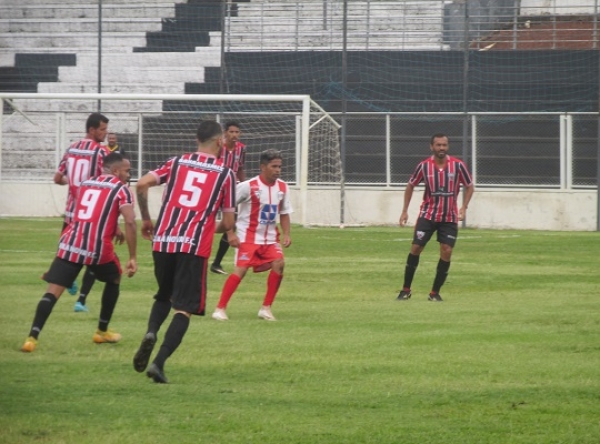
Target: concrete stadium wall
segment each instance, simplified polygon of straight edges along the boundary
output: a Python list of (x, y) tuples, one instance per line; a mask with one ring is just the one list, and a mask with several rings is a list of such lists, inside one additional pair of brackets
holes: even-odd
[[(556, 231), (595, 231), (597, 226), (597, 190), (560, 191), (556, 190), (505, 190), (477, 189), (469, 207), (467, 225), (474, 228), (547, 230)], [(67, 188), (49, 183), (0, 182), (0, 217), (18, 216), (25, 217), (60, 217), (64, 209)], [(397, 225), (401, 211), (404, 189), (359, 189), (346, 189), (345, 225)], [(339, 200), (339, 191), (319, 191), (312, 194), (311, 213), (307, 217), (307, 223), (319, 221), (310, 219), (321, 216), (326, 220), (339, 221), (339, 206), (331, 205), (332, 200)], [(150, 201), (150, 211), (154, 218), (158, 215), (162, 193), (162, 187), (151, 188)], [(415, 189), (409, 212), (409, 224), (414, 224), (421, 200), (422, 187)], [(295, 211), (292, 217), (293, 222), (299, 223), (303, 218), (299, 190), (292, 190), (292, 201)], [(311, 192), (307, 198), (311, 201)]]

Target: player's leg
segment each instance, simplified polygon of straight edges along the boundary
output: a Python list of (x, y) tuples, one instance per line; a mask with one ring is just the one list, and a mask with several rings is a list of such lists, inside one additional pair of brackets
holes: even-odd
[(228, 303), (246, 274), (250, 266), (251, 260), (254, 256), (257, 246), (253, 244), (242, 243), (235, 253), (235, 265), (234, 269), (225, 282), (221, 294), (220, 298), (215, 310), (212, 315), (212, 318), (216, 320), (223, 321), (228, 320), (226, 310)]
[(440, 258), (436, 269), (436, 273), (430, 294), (428, 300), (435, 302), (441, 302), (442, 299), (439, 293), (442, 286), (445, 282), (449, 271), (452, 253), (456, 241), (458, 230), (457, 224), (447, 223), (443, 223), (439, 225), (437, 232), (438, 241), (440, 244)]
[(108, 327), (118, 300), (120, 292), (121, 268), (115, 255), (115, 261), (97, 266), (89, 267), (98, 280), (105, 283), (101, 300), (101, 307), (97, 330), (93, 337), (93, 341), (98, 344), (105, 343), (118, 343), (121, 339), (121, 334), (108, 329)]
[(275, 244), (271, 245), (265, 246), (259, 250), (260, 256), (271, 264), (271, 270), (269, 273), (267, 280), (267, 288), (263, 303), (258, 313), (258, 317), (263, 320), (274, 321), (276, 320), (271, 310), (271, 307), (274, 301), (282, 281), (285, 264), (283, 253), (280, 244)]
[(431, 238), (434, 232), (433, 225), (430, 221), (423, 218), (419, 218), (415, 226), (411, 248), (406, 261), (404, 272), (404, 279), (402, 289), (397, 297), (397, 301), (405, 301), (410, 299), (412, 295), (411, 288), (413, 279), (419, 264), (420, 259), (420, 255)]
[(86, 305), (86, 299), (92, 288), (95, 282), (95, 276), (93, 272), (90, 267), (86, 267), (86, 270), (82, 279), (82, 283), (80, 292), (79, 297), (75, 304), (74, 309), (75, 312), (89, 312), (88, 308)]
[(50, 267), (49, 271), (44, 275), (44, 279), (48, 284), (46, 291), (38, 303), (30, 331), (29, 335), (21, 349), (24, 352), (33, 352), (37, 345), (37, 340), (56, 303), (66, 288), (76, 279), (78, 274), (82, 267), (81, 265), (72, 263), (59, 258), (55, 258)]
[(219, 274), (228, 274), (222, 269), (221, 263), (229, 248), (229, 244), (227, 234), (224, 232), (220, 240), (216, 255), (210, 267), (211, 272)]

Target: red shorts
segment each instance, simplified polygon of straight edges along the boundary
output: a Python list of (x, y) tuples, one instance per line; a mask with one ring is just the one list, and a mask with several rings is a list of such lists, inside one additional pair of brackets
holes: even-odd
[(283, 259), (283, 252), (280, 244), (278, 243), (265, 245), (258, 245), (251, 243), (242, 243), (236, 251), (235, 260), (235, 266), (243, 268), (248, 268), (252, 267), (254, 272), (261, 272), (270, 269), (270, 264), (277, 259)]

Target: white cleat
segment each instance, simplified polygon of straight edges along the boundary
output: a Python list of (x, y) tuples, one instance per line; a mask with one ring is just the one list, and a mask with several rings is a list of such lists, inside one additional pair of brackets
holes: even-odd
[(272, 313), (269, 307), (263, 307), (259, 310), (258, 315), (258, 317), (264, 320), (271, 321), (276, 321), (276, 319)]
[(220, 309), (216, 308), (212, 315), (213, 320), (214, 319), (220, 321), (225, 321), (229, 320), (229, 319), (224, 309)]

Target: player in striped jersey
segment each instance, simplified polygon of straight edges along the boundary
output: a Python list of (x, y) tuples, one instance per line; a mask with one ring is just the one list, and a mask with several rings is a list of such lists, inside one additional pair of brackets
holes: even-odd
[(54, 306), (64, 291), (76, 278), (84, 265), (94, 272), (97, 279), (105, 283), (98, 327), (92, 339), (96, 343), (115, 343), (121, 339), (121, 335), (107, 329), (118, 299), (122, 272), (119, 260), (115, 253), (113, 241), (120, 214), (125, 222), (125, 235), (129, 251), (129, 259), (126, 264), (126, 272), (129, 277), (133, 276), (137, 270), (136, 255), (137, 230), (133, 205), (133, 196), (127, 185), (130, 175), (130, 162), (118, 153), (112, 153), (104, 158), (103, 175), (81, 182), (70, 222), (61, 235), (57, 254), (44, 278), (48, 283), (46, 292), (38, 304), (29, 336), (21, 349), (24, 352), (34, 352), (38, 337)]
[[(251, 266), (255, 272), (271, 270), (267, 280), (267, 289), (263, 304), (258, 313), (258, 317), (265, 320), (275, 321), (271, 308), (283, 278), (284, 262), (282, 246), (288, 248), (291, 244), (290, 230), (291, 228), (290, 215), (292, 211), (287, 183), (279, 179), (282, 165), (282, 157), (280, 151), (268, 150), (261, 153), (260, 164), (260, 175), (239, 184), (237, 190), (237, 201), (239, 205), (238, 219), (236, 226), (237, 233), (232, 232), (228, 233), (231, 245), (237, 248), (234, 271), (225, 282), (219, 302), (212, 316), (214, 319), (222, 321), (228, 320), (225, 310), (230, 299)], [(283, 234), (281, 241), (277, 223), (278, 215)]]
[[(240, 125), (238, 122), (231, 121), (225, 123), (225, 141), (220, 158), (226, 166), (232, 169), (236, 176), (238, 182), (242, 182), (246, 180), (244, 165), (245, 163), (246, 146), (238, 140), (241, 134)], [(210, 268), (211, 272), (219, 274), (227, 274), (222, 268), (221, 263), (229, 248), (228, 235), (224, 233), (219, 243), (218, 249)]]
[[(82, 182), (90, 178), (102, 174), (103, 163), (104, 159), (111, 151), (102, 144), (107, 134), (109, 118), (100, 113), (91, 113), (86, 120), (86, 135), (84, 139), (74, 142), (66, 151), (59, 165), (54, 177), (54, 183), (61, 185), (68, 185), (68, 193), (63, 226), (63, 230), (67, 227), (72, 218), (78, 191)], [(82, 290), (79, 298), (75, 305), (75, 312), (87, 312), (88, 310), (85, 304), (85, 298), (93, 286), (95, 279), (93, 273), (87, 268), (82, 281)], [(67, 289), (70, 294), (75, 295), (77, 291), (77, 283), (73, 282)], [(123, 236), (119, 229), (117, 233), (122, 243)]]
[[(235, 218), (235, 176), (218, 158), (223, 143), (222, 128), (218, 122), (211, 120), (200, 123), (196, 134), (198, 146), (197, 152), (184, 154), (169, 160), (159, 168), (144, 175), (138, 182), (136, 187), (142, 220), (142, 234), (145, 239), (152, 240), (154, 265), (158, 288), (149, 318), (147, 331), (133, 360), (134, 369), (142, 373), (148, 365), (149, 359), (157, 339), (157, 333), (173, 307), (174, 313), (160, 348), (146, 374), (157, 383), (167, 383), (163, 370), (165, 362), (180, 344), (188, 328), (191, 315), (204, 315), (205, 310), (207, 266), (214, 236), (217, 211), (221, 210), (223, 216), (219, 226), (223, 232), (234, 228)], [(166, 183), (161, 209), (155, 227), (151, 221), (148, 206), (148, 188)]]
[[(426, 185), (410, 251), (405, 268), (404, 285), (397, 298), (401, 301), (411, 299), (411, 284), (420, 259), (420, 255), (435, 231), (437, 234), (437, 240), (440, 244), (440, 256), (434, 281), (428, 300), (436, 302), (442, 301), (439, 291), (446, 279), (450, 266), (452, 251), (457, 239), (458, 229), (458, 222), (465, 218), (468, 206), (474, 192), (474, 185), (469, 172), (464, 162), (457, 158), (448, 155), (449, 145), (448, 137), (444, 134), (439, 133), (432, 136), (430, 143), (430, 148), (432, 156), (418, 164), (407, 184), (405, 192), (403, 209), (399, 220), (400, 226), (406, 225), (408, 218), (408, 209), (412, 196), (414, 188), (421, 183)], [(463, 205), (459, 207), (458, 201), (461, 185), (464, 187)]]

